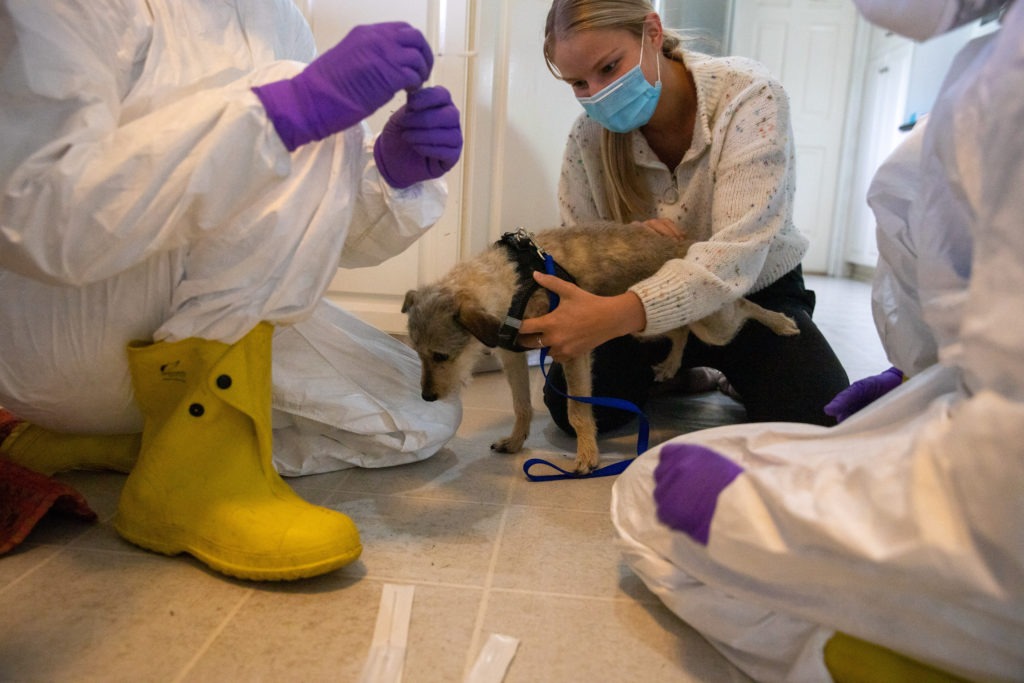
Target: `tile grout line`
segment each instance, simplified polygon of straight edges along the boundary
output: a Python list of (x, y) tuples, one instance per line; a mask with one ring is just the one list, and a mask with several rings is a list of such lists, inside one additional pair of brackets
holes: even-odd
[(595, 601), (609, 603), (626, 602), (644, 604), (661, 604), (660, 599), (653, 595), (649, 598), (638, 597), (624, 593), (614, 596), (587, 595), (583, 594), (518, 588), (492, 588), (493, 593), (502, 593), (516, 595), (542, 596), (546, 598), (555, 598), (585, 601)]
[(485, 586), (468, 583), (423, 580), (399, 576), (391, 576), (383, 574), (374, 574), (358, 575), (343, 573), (339, 575), (354, 582), (365, 581), (380, 583), (389, 583), (403, 585), (410, 585), (427, 588), (440, 588), (464, 591), (476, 590), (483, 591)]
[(510, 480), (505, 493), (505, 498), (492, 552), (488, 565), (482, 590), (481, 599), (473, 629), (469, 647), (466, 655), (462, 677), (465, 680), (475, 663), (475, 654), (479, 649), (490, 596), (493, 586), (495, 572), (501, 548), (515, 487), (515, 480)]
[(173, 683), (181, 683), (212, 645), (243, 606), (255, 593), (256, 589), (251, 588), (246, 590), (243, 596), (229, 612), (217, 627), (214, 628), (190, 660), (186, 664), (178, 675), (173, 679)]
[[(28, 568), (18, 576), (9, 581), (6, 585), (0, 587), (0, 597), (7, 591), (23, 581), (36, 572), (40, 570), (59, 556), (66, 553), (68, 549), (67, 545), (59, 546), (51, 556)], [(33, 547), (48, 547), (44, 544)]]
[(358, 495), (371, 496), (377, 498), (410, 500), (435, 502), (451, 504), (468, 505), (481, 505), (495, 507), (500, 507), (506, 504), (483, 500), (479, 500), (468, 498), (454, 498), (441, 496), (425, 495), (419, 495), (407, 493), (391, 493), (369, 492), (359, 489), (350, 489), (346, 490), (339, 490), (332, 492), (332, 495)]

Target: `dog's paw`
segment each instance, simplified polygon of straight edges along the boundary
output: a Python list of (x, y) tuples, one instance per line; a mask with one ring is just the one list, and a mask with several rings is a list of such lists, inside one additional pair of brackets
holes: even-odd
[(770, 327), (774, 333), (783, 336), (792, 336), (801, 333), (797, 324), (791, 317), (781, 313), (777, 313), (773, 323)]
[(516, 439), (512, 437), (506, 437), (491, 444), (490, 449), (499, 453), (518, 453), (522, 449), (523, 441), (522, 439)]
[(574, 464), (574, 468), (573, 470), (574, 474), (582, 476), (587, 475), (594, 471), (596, 468), (596, 463), (592, 463), (588, 461), (581, 461), (577, 458)]
[(591, 453), (578, 452), (574, 464), (574, 473), (578, 475), (586, 475), (597, 469), (599, 462), (599, 455), (596, 451)]
[(585, 437), (577, 427), (577, 442), (576, 457), (574, 463), (574, 472), (579, 475), (584, 475), (588, 474), (597, 468), (600, 460), (600, 454), (596, 439), (593, 434)]
[(676, 376), (681, 366), (681, 357), (671, 359), (671, 354), (670, 357), (652, 367), (655, 377), (655, 382), (664, 382)]

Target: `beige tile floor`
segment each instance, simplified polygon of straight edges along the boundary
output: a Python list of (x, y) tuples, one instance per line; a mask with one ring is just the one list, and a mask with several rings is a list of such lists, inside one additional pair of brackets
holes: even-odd
[[(512, 423), (508, 395), (501, 373), (480, 374), (464, 395), (465, 418), (455, 439), (437, 455), (421, 463), (384, 470), (353, 470), (289, 480), (306, 499), (344, 511), (358, 521), (365, 549), (359, 562), (331, 575), (292, 584), (256, 584), (225, 579), (187, 557), (165, 558), (121, 542), (110, 523), (124, 476), (100, 473), (74, 473), (61, 476), (84, 493), (101, 518), (93, 525), (49, 515), (21, 548), (0, 559), (0, 681), (356, 681), (369, 650), (384, 583), (415, 585), (404, 681), (449, 683), (462, 681), (490, 633), (513, 635), (521, 642), (506, 679), (509, 683), (747, 681), (703, 639), (668, 611), (621, 562), (607, 510), (612, 479), (527, 483), (519, 469), (525, 456), (560, 458), (573, 442), (555, 432), (543, 410), (538, 410), (528, 452), (517, 456), (493, 455), (487, 446)], [(811, 277), (808, 284), (819, 292), (818, 321), (854, 380), (887, 367), (870, 318), (867, 284)], [(742, 420), (742, 408), (718, 393), (663, 400), (651, 408), (652, 443), (693, 428)], [(601, 443), (608, 461), (633, 454), (634, 434), (622, 433)], [(685, 400), (691, 417), (681, 421), (672, 410)]]

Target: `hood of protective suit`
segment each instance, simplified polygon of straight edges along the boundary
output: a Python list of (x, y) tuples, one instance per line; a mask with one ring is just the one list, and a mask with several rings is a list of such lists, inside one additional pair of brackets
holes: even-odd
[(917, 41), (923, 41), (966, 24), (998, 9), (1009, 0), (853, 0), (867, 20), (876, 25)]

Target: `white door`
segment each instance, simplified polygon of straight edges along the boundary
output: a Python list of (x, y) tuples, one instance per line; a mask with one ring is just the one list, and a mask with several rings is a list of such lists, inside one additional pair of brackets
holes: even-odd
[(563, 152), (571, 125), (582, 110), (568, 85), (554, 77), (548, 70), (543, 59), (543, 31), (551, 0), (490, 0), (474, 3), (476, 19), (470, 107), (472, 146), (465, 162), (464, 254), (475, 255), (504, 232), (520, 227), (535, 231), (559, 225), (557, 187)]
[[(861, 266), (875, 267), (878, 255), (875, 216), (866, 201), (867, 190), (877, 169), (898, 145), (903, 134), (898, 130), (904, 119), (914, 46), (909, 40), (884, 36), (887, 41), (897, 41), (892, 47), (881, 52), (873, 51), (866, 68), (854, 175), (851, 187), (851, 205), (844, 256), (848, 262)], [(883, 33), (879, 30), (874, 30), (877, 36)]]
[(794, 210), (794, 224), (810, 239), (810, 249), (803, 262), (805, 272), (824, 273), (829, 271), (834, 227), (837, 223), (837, 198), (857, 18), (854, 4), (848, 0), (734, 0), (730, 53), (751, 57), (765, 64), (781, 82), (789, 94), (796, 148), (797, 182)]
[[(400, 311), (405, 292), (423, 283), (438, 278), (455, 264), (459, 258), (463, 164), (459, 163), (446, 177), (449, 193), (446, 211), (440, 220), (424, 237), (403, 253), (374, 268), (339, 270), (328, 293), (328, 297), (362, 319), (389, 333), (405, 332), (405, 317)], [(351, 2), (316, 2), (312, 0), (300, 0), (298, 4), (311, 24), (318, 47), (322, 52), (334, 45), (356, 25), (389, 21), (406, 21), (423, 31), (436, 53), (431, 83), (443, 85), (450, 90), (457, 107), (464, 113), (467, 101), (467, 74), (470, 57), (465, 46), (469, 43), (469, 0), (391, 0), (379, 3)], [(403, 101), (400, 96), (379, 110), (369, 121), (373, 130), (378, 133), (389, 116)]]

